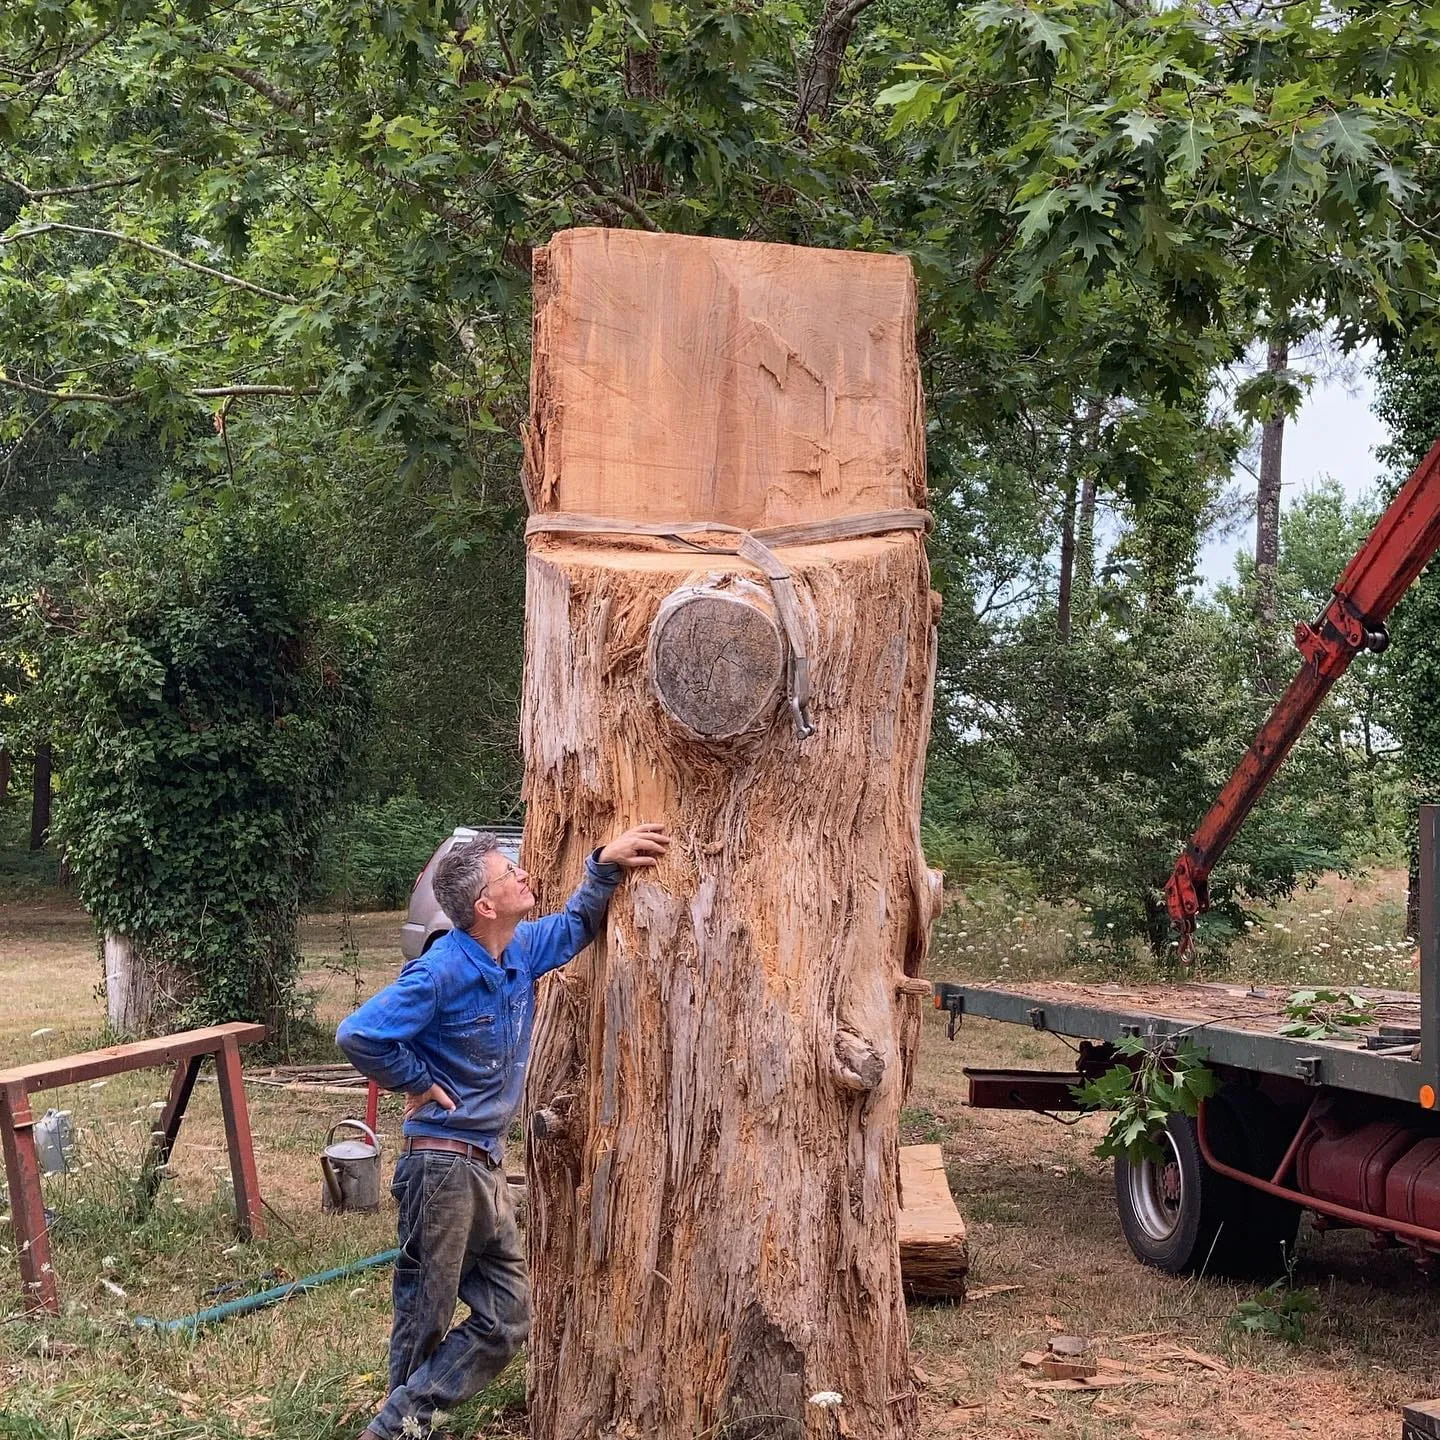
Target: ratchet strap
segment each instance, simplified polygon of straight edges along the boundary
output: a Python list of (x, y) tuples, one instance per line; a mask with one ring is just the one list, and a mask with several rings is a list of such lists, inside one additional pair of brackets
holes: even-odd
[[(808, 713), (812, 689), (809, 663), (791, 573), (770, 547), (802, 546), (904, 531), (927, 533), (934, 523), (929, 511), (907, 508), (842, 516), (787, 525), (749, 529), (711, 521), (658, 522), (646, 523), (573, 512), (551, 512), (532, 515), (526, 525), (526, 539), (536, 535), (602, 535), (658, 539), (701, 554), (735, 556), (755, 566), (765, 575), (785, 634), (788, 648), (786, 679), (787, 700), (798, 734), (803, 740), (815, 732)], [(715, 534), (737, 537), (733, 548), (700, 542), (689, 537)]]

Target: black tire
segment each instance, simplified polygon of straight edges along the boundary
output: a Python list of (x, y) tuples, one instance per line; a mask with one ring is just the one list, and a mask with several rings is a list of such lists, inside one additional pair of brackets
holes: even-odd
[[(1115, 1169), (1116, 1197), (1122, 1228), (1133, 1253), (1144, 1263), (1171, 1274), (1202, 1272), (1247, 1277), (1281, 1272), (1295, 1239), (1299, 1209), (1214, 1173), (1201, 1158), (1194, 1120), (1175, 1114), (1159, 1137), (1163, 1161), (1134, 1164), (1119, 1156)], [(1268, 1179), (1288, 1142), (1280, 1113), (1256, 1092), (1230, 1091), (1208, 1102), (1207, 1129), (1217, 1159)]]
[[(1220, 1235), (1221, 1267), (1226, 1274), (1269, 1279), (1283, 1273), (1295, 1249), (1302, 1208), (1248, 1187), (1236, 1186), (1239, 1195), (1233, 1215)], [(1212, 1120), (1218, 1108), (1226, 1113), (1227, 1131), (1235, 1148), (1233, 1156), (1213, 1141), (1217, 1158), (1268, 1180), (1281, 1162), (1299, 1118), (1290, 1118), (1259, 1091), (1230, 1087), (1208, 1104)]]
[(1203, 1164), (1192, 1119), (1174, 1114), (1156, 1140), (1163, 1158), (1132, 1163), (1122, 1155), (1115, 1162), (1116, 1199), (1122, 1229), (1133, 1253), (1141, 1262), (1170, 1274), (1183, 1274), (1210, 1268), (1218, 1235), (1234, 1209), (1233, 1186)]

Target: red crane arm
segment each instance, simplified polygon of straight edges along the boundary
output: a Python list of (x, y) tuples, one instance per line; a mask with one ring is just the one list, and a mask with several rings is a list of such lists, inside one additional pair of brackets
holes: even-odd
[(1440, 444), (1438, 440), (1414, 471), (1334, 586), (1332, 599), (1314, 623), (1296, 625), (1295, 641), (1304, 661), (1189, 842), (1166, 883), (1167, 908), (1181, 939), (1182, 954), (1188, 949), (1197, 916), (1209, 907), (1208, 880), (1213, 868), (1335, 682), (1362, 648), (1380, 652), (1389, 644), (1385, 622), (1398, 600), (1440, 547)]

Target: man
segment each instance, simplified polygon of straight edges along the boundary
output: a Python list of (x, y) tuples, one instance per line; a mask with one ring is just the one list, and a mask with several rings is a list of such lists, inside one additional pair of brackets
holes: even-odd
[[(587, 876), (560, 913), (522, 924), (535, 901), (526, 871), (503, 856), (494, 837), (485, 833), (451, 851), (437, 867), (432, 888), (454, 928), (340, 1025), (336, 1040), (358, 1070), (387, 1088), (406, 1092), (403, 1147), (391, 1187), (399, 1205), (400, 1254), (394, 1274), (388, 1397), (359, 1440), (429, 1434), (435, 1411), (451, 1409), (479, 1391), (509, 1362), (529, 1334), (530, 1313), (526, 1269), (502, 1162), (502, 1141), (520, 1105), (532, 1031), (535, 981), (574, 957), (592, 941), (623, 871), (657, 865), (671, 842), (661, 826), (645, 824), (628, 831), (586, 859)], [(468, 1318), (451, 1328), (457, 1296), (470, 1308)]]

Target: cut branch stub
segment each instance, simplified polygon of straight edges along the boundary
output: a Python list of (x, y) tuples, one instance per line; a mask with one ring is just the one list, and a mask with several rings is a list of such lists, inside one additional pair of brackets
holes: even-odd
[(842, 1088), (858, 1092), (871, 1091), (878, 1087), (884, 1076), (886, 1060), (870, 1041), (845, 1027), (838, 1027), (835, 1034), (833, 1075)]
[(680, 588), (663, 600), (651, 630), (649, 656), (652, 685), (663, 709), (670, 718), (696, 736), (709, 740), (728, 739), (764, 725), (773, 713), (784, 675), (785, 645), (768, 595), (751, 582), (736, 578), (724, 589), (719, 582)]

